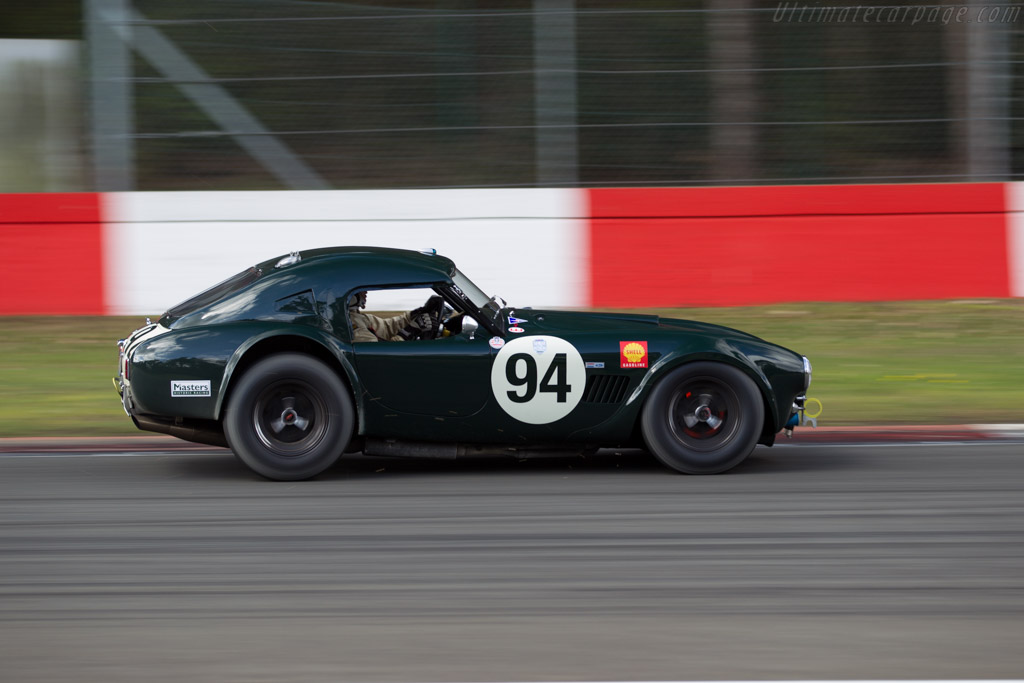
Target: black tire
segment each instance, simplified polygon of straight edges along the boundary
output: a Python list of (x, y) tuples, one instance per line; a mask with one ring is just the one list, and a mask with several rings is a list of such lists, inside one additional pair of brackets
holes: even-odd
[(289, 481), (307, 479), (321, 473), (337, 461), (351, 438), (355, 423), (355, 409), (347, 387), (332, 369), (312, 356), (296, 353), (281, 353), (261, 360), (246, 371), (233, 391), (224, 418), (224, 431), (231, 449), (242, 462), (257, 473), (272, 480)]
[(643, 437), (649, 449), (662, 463), (679, 472), (690, 474), (717, 474), (736, 467), (752, 452), (758, 441), (764, 422), (764, 405), (758, 388), (748, 376), (734, 367), (715, 362), (698, 362), (679, 367), (659, 381), (645, 402), (641, 420)]

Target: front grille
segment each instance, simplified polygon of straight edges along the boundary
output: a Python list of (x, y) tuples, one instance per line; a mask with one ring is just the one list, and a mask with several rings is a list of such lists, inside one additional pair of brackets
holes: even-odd
[(621, 403), (625, 398), (629, 382), (629, 377), (625, 375), (593, 374), (588, 376), (583, 401), (593, 403)]

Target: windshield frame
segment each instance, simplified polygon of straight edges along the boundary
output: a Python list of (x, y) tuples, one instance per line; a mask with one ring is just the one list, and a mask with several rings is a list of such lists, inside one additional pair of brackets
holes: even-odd
[(492, 299), (463, 273), (455, 267), (451, 275), (452, 283), (463, 293), (464, 297), (480, 310), (487, 308)]
[[(449, 303), (454, 304), (458, 302), (457, 308), (469, 313), (486, 329), (494, 336), (504, 336), (501, 327), (495, 323), (502, 310), (495, 301), (496, 297), (490, 297), (464, 274), (455, 267), (449, 276), (451, 281), (445, 288), (450, 290), (447, 294), (447, 298), (453, 299)], [(446, 293), (439, 291), (442, 295)]]

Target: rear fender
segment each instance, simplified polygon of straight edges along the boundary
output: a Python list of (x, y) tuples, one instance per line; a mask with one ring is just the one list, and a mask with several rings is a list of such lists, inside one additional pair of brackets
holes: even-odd
[(220, 419), (233, 387), (244, 370), (260, 359), (275, 352), (296, 351), (308, 353), (327, 362), (336, 370), (352, 392), (358, 411), (362, 414), (361, 405), (358, 399), (362, 392), (351, 359), (351, 348), (346, 344), (342, 343), (330, 336), (313, 329), (297, 327), (286, 331), (278, 329), (270, 330), (252, 336), (236, 349), (227, 364), (216, 405), (215, 418)]

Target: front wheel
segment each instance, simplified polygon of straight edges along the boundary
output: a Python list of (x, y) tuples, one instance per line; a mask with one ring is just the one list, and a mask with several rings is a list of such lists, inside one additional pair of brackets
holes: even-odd
[(644, 405), (641, 422), (643, 437), (649, 449), (662, 463), (679, 472), (690, 474), (714, 474), (726, 471), (738, 465), (753, 451), (763, 427), (764, 407), (759, 391), (753, 381), (741, 371), (731, 366), (712, 362), (699, 362), (678, 367), (658, 382)]
[(251, 469), (269, 479), (285, 481), (306, 479), (321, 473), (337, 461), (351, 438), (355, 422), (355, 411), (351, 397), (345, 385), (333, 370), (313, 357), (296, 353), (281, 353), (261, 360), (246, 371), (232, 393), (224, 419), (224, 429), (227, 440), (235, 455)]

